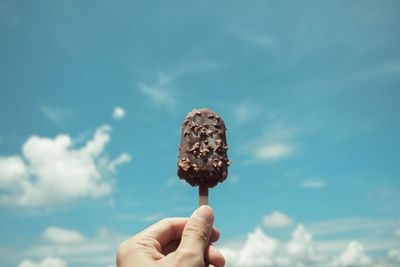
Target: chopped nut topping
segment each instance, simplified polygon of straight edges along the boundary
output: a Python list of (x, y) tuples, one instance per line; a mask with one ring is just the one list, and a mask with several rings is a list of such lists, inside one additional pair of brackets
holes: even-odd
[(199, 170), (198, 165), (196, 164), (192, 164), (192, 166), (195, 172), (198, 172)]
[(203, 127), (202, 129), (201, 127), (200, 134), (205, 135), (206, 135), (207, 131), (207, 129)]
[(192, 146), (193, 147), (189, 149), (188, 152), (192, 152), (200, 148), (200, 144), (201, 143), (197, 142)]
[(210, 152), (210, 150), (206, 148), (200, 148), (200, 155), (201, 153), (204, 157), (206, 154), (206, 153)]
[(187, 171), (190, 167), (190, 165), (186, 162), (179, 162), (178, 166), (179, 165), (184, 171)]

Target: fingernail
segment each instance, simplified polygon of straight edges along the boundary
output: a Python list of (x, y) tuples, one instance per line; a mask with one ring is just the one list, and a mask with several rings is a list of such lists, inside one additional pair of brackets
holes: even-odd
[(203, 205), (194, 211), (191, 217), (195, 219), (203, 221), (210, 225), (213, 224), (213, 212), (212, 208), (206, 205)]

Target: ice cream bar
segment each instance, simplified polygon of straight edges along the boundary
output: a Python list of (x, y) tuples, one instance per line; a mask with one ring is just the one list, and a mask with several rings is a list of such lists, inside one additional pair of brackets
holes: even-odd
[(219, 115), (208, 109), (195, 109), (189, 112), (182, 123), (181, 134), (181, 143), (179, 147), (178, 172), (178, 176), (193, 186), (199, 186), (201, 195), (207, 194), (209, 188), (213, 187), (227, 178), (230, 161), (227, 156), (227, 152), (228, 148), (226, 140), (226, 130), (225, 123)]

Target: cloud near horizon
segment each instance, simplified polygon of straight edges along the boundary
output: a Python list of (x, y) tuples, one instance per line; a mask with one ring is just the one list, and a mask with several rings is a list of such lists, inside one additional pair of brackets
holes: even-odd
[[(272, 237), (266, 234), (260, 226), (256, 226), (254, 230), (247, 234), (247, 237), (243, 240), (223, 244), (220, 249), (227, 261), (227, 266), (234, 267), (302, 267), (306, 266), (313, 267), (393, 267), (397, 266), (400, 262), (400, 250), (394, 241), (395, 235), (389, 240), (381, 240), (382, 247), (378, 248), (368, 243), (377, 243), (377, 240), (353, 240), (349, 239), (333, 240), (329, 239), (325, 240), (314, 240), (313, 235), (303, 224), (297, 224), (289, 240), (283, 240)], [(278, 225), (287, 225), (288, 216), (278, 211), (264, 217), (263, 226), (265, 226), (265, 222), (280, 222), (287, 221), (284, 223), (278, 223)], [(382, 258), (373, 258), (368, 252), (378, 250), (383, 251), (387, 251), (387, 256)], [(345, 224), (341, 227), (345, 232), (347, 222), (352, 220), (347, 220), (334, 220), (329, 224)], [(393, 222), (391, 225), (380, 222), (381, 226), (390, 231), (393, 226)], [(375, 224), (379, 223), (365, 219), (364, 224)], [(352, 231), (352, 226), (346, 231)], [(275, 228), (270, 228), (272, 233)], [(278, 216), (275, 214), (280, 214), (285, 216)]]
[[(37, 263), (40, 267), (45, 266), (54, 267), (51, 265), (43, 265), (46, 257), (50, 255), (66, 261), (70, 263), (79, 263), (83, 266), (94, 264), (100, 264), (104, 266), (107, 266), (115, 262), (115, 254), (119, 244), (129, 237), (104, 227), (98, 228), (94, 236), (85, 235), (79, 231), (74, 229), (70, 229), (54, 226), (49, 226), (41, 234), (42, 240), (37, 242), (22, 252), (22, 256), (30, 258), (45, 258), (41, 263)], [(19, 267), (26, 267), (31, 265), (21, 265), (30, 261), (26, 260), (21, 263)]]
[(30, 260), (24, 260), (17, 266), (20, 267), (67, 267), (67, 262), (60, 258), (51, 257), (47, 257), (39, 261), (35, 262)]

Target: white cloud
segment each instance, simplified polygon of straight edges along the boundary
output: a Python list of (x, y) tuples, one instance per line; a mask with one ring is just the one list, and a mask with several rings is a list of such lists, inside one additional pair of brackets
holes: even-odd
[(312, 234), (307, 231), (306, 230), (302, 224), (299, 224), (295, 230), (292, 234), (292, 239), (288, 242), (287, 249), (290, 256), (297, 258), (310, 260), (314, 258), (314, 252), (312, 248), (310, 242), (311, 244)]
[(174, 75), (158, 74), (156, 81), (152, 84), (147, 83), (143, 82), (138, 83), (138, 85), (140, 92), (151, 100), (154, 104), (159, 105), (163, 105), (169, 107), (169, 108), (175, 106), (176, 102), (172, 92), (171, 86), (175, 79), (176, 79), (181, 75)]
[(18, 266), (19, 267), (66, 267), (67, 265), (67, 264), (63, 259), (51, 257), (47, 257), (42, 260), (43, 261), (35, 262), (34, 262), (30, 260), (25, 260), (21, 262)]
[[(63, 235), (57, 234), (57, 238), (63, 240), (55, 240), (44, 239), (45, 242), (38, 243), (23, 252), (27, 257), (36, 258), (47, 257), (48, 255), (52, 255), (66, 259), (70, 262), (74, 263), (80, 266), (93, 265), (98, 265), (107, 266), (113, 264), (115, 261), (115, 254), (119, 244), (128, 237), (115, 232), (103, 227), (98, 229), (97, 233), (93, 237), (85, 236), (78, 231), (71, 229), (64, 229), (52, 226), (46, 229), (56, 228), (61, 229), (63, 233)], [(77, 233), (84, 239), (75, 237), (74, 236), (76, 242), (66, 242), (67, 236), (70, 238)], [(55, 234), (51, 234), (54, 239)], [(46, 230), (42, 236), (46, 233)]]
[(400, 227), (399, 225), (395, 231), (395, 235), (399, 238), (400, 238)]
[(267, 144), (263, 145), (257, 149), (256, 148), (255, 154), (256, 158), (262, 160), (275, 160), (283, 158), (288, 156), (292, 154), (295, 150), (293, 146), (289, 144), (281, 143), (273, 143), (271, 144)]
[(177, 90), (179, 89), (177, 86), (177, 81), (189, 75), (198, 73), (201, 71), (207, 71), (212, 70), (220, 66), (218, 63), (213, 61), (202, 59), (204, 60), (197, 60), (193, 62), (188, 62), (180, 64), (164, 72), (159, 73), (150, 81), (145, 82), (141, 81), (137, 83), (138, 88), (140, 92), (152, 102), (154, 106), (163, 108), (168, 110), (172, 110), (176, 108), (177, 102)]
[(258, 227), (252, 232), (248, 234), (243, 246), (237, 246), (233, 247), (227, 246), (220, 248), (227, 261), (227, 266), (233, 266), (242, 267), (246, 266), (250, 267), (273, 266), (289, 266), (293, 267), (308, 266), (316, 266), (312, 264), (317, 260), (313, 254), (313, 250), (311, 246), (311, 234), (305, 230), (304, 226), (299, 225), (293, 233), (292, 235), (292, 239), (287, 242), (283, 242), (268, 236)]
[[(300, 223), (293, 232), (289, 240), (276, 239), (265, 234), (260, 227), (248, 234), (246, 238), (227, 243), (220, 248), (227, 261), (227, 266), (240, 267), (262, 267), (266, 266), (283, 267), (351, 267), (367, 267), (371, 266), (376, 267), (391, 267), (398, 266), (398, 260), (400, 260), (400, 250), (398, 250), (398, 243), (384, 237), (381, 239), (376, 239), (376, 235), (371, 239), (363, 237), (362, 241), (358, 240), (349, 242), (349, 239), (330, 239), (314, 240), (312, 234)], [(387, 247), (391, 247), (386, 258), (378, 258), (374, 260), (364, 251), (387, 251)], [(381, 223), (379, 229), (388, 228), (386, 232), (389, 233), (393, 226), (386, 225)], [(372, 225), (378, 226), (377, 222), (372, 221), (371, 223), (363, 222), (360, 226), (367, 225), (370, 227)], [(361, 243), (368, 244), (365, 248)], [(351, 220), (346, 220), (353, 224)], [(329, 227), (328, 223), (325, 227)]]
[(389, 249), (388, 255), (390, 259), (396, 262), (400, 263), (400, 250), (396, 249), (391, 249), (390, 251)]
[(230, 175), (229, 179), (228, 180), (231, 184), (235, 184), (239, 181), (240, 177), (237, 175)]
[(41, 112), (45, 115), (46, 118), (55, 124), (61, 126), (63, 126), (67, 120), (72, 119), (73, 115), (72, 111), (66, 108), (61, 107), (49, 106), (44, 105), (40, 107)]
[(123, 154), (115, 161), (109, 161), (104, 154), (105, 147), (111, 138), (110, 134), (111, 128), (105, 125), (97, 129), (92, 139), (88, 140), (82, 148), (76, 148), (70, 136), (65, 134), (61, 134), (52, 139), (38, 136), (31, 136), (22, 147), (23, 155), (0, 158), (0, 188), (6, 192), (0, 196), (0, 204), (25, 207), (37, 207), (52, 206), (84, 197), (97, 198), (111, 193), (114, 181), (111, 177), (117, 165), (130, 160), (129, 156)]
[(243, 146), (242, 149), (243, 152), (252, 154), (255, 160), (260, 161), (274, 161), (282, 159), (291, 156), (298, 151), (298, 147), (292, 140), (296, 134), (297, 134), (298, 130), (291, 128), (276, 127), (265, 131), (265, 134), (260, 137), (250, 141)]
[(263, 47), (271, 47), (275, 46), (277, 42), (276, 38), (272, 37), (271, 35), (267, 35), (259, 33), (249, 33), (249, 31), (245, 31), (238, 34), (238, 35), (242, 40), (250, 43), (256, 45)]
[(242, 103), (238, 105), (237, 105), (234, 111), (234, 114), (237, 122), (240, 124), (247, 122), (254, 119), (261, 114), (262, 111), (261, 108), (253, 104), (254, 105), (251, 105), (246, 103)]
[(117, 107), (114, 108), (113, 114), (113, 118), (117, 120), (120, 120), (124, 118), (125, 114), (125, 110), (122, 108), (117, 106)]
[(316, 178), (312, 178), (314, 179), (310, 179), (304, 180), (301, 184), (301, 186), (304, 188), (314, 189), (321, 188), (325, 187), (326, 184), (325, 183), (322, 179)]
[(17, 184), (21, 183), (22, 181), (21, 177), (26, 177), (28, 172), (24, 162), (23, 161), (20, 157), (16, 156), (12, 156), (10, 157), (0, 157), (0, 188), (7, 190), (12, 190), (14, 189), (14, 185)]
[(110, 162), (111, 163), (106, 162), (107, 168), (111, 170), (112, 171), (116, 171), (116, 167), (118, 167), (118, 166), (128, 162), (132, 160), (132, 157), (127, 153), (121, 153), (120, 156)]
[(292, 225), (293, 224), (293, 220), (288, 216), (285, 214), (278, 211), (274, 211), (273, 213), (269, 215), (265, 215), (263, 219), (262, 225), (267, 228), (284, 228)]
[(249, 233), (246, 241), (243, 247), (240, 251), (238, 255), (237, 261), (237, 265), (242, 266), (272, 266), (274, 262), (274, 255), (277, 249), (278, 245), (278, 241), (265, 235), (263, 231), (258, 227), (257, 227), (253, 233)]
[(335, 234), (346, 233), (357, 230), (359, 231), (363, 230), (369, 232), (371, 232), (377, 229), (393, 229), (395, 222), (392, 221), (394, 220), (384, 219), (360, 218), (345, 218), (341, 219), (337, 219), (312, 223), (308, 225), (308, 227), (314, 235), (321, 236), (331, 235)]
[(56, 243), (79, 243), (84, 241), (85, 237), (79, 232), (75, 230), (67, 229), (51, 226), (47, 228), (46, 228), (42, 234), (42, 236), (45, 240)]
[(157, 86), (151, 86), (145, 83), (139, 83), (138, 85), (140, 90), (143, 94), (147, 96), (151, 99), (157, 104), (164, 104), (170, 106), (175, 104), (175, 100), (170, 94), (170, 93)]
[(342, 266), (347, 267), (366, 266), (372, 263), (372, 260), (364, 253), (364, 249), (362, 245), (359, 242), (355, 241), (351, 241), (346, 248), (344, 252), (340, 255), (338, 259), (338, 263)]

